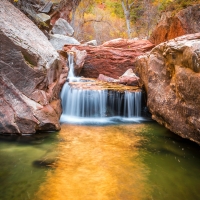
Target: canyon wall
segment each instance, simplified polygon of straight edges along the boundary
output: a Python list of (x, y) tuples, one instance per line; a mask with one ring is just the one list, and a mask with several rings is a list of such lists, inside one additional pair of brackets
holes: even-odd
[(152, 114), (152, 118), (173, 132), (185, 138), (187, 138), (200, 144), (200, 119), (199, 115), (200, 111), (200, 39), (200, 33), (199, 33), (182, 36), (166, 42), (162, 43), (154, 48), (150, 53), (139, 57), (136, 62), (137, 70), (143, 82), (147, 92), (147, 104), (149, 109)]
[(161, 18), (158, 24), (155, 29), (151, 35), (150, 40), (153, 44), (157, 45), (168, 40), (173, 39), (177, 37), (182, 35), (196, 33), (200, 32), (200, 4), (196, 5), (190, 6), (185, 9), (182, 10), (175, 14), (175, 12), (176, 11), (163, 13)]
[(50, 131), (60, 130), (59, 120), (61, 112), (59, 93), (67, 72), (65, 69), (66, 67), (61, 61), (58, 54), (38, 27), (22, 13), (10, 3), (6, 0), (2, 0), (0, 8), (0, 39), (1, 43), (0, 50), (0, 133), (11, 133), (26, 134), (35, 133), (37, 130)]

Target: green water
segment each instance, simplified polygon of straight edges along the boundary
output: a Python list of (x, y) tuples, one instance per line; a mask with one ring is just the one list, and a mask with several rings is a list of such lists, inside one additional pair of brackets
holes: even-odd
[(101, 200), (131, 200), (135, 199), (156, 200), (177, 200), (200, 199), (200, 146), (194, 143), (177, 136), (156, 123), (135, 124), (123, 124), (104, 126), (62, 125), (62, 129), (59, 133), (43, 134), (38, 134), (32, 137), (6, 136), (0, 136), (0, 200), (57, 200), (67, 199), (82, 200), (89, 200), (94, 199)]

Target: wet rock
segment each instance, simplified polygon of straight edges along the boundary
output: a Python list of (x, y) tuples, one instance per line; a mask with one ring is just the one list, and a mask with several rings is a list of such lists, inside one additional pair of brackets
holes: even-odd
[(53, 34), (55, 35), (50, 35), (50, 41), (53, 46), (56, 50), (62, 50), (64, 45), (69, 44), (67, 45), (72, 44), (78, 45), (80, 44), (75, 38), (71, 37), (58, 34)]
[(200, 108), (200, 56), (200, 33), (196, 33), (176, 38), (168, 42), (162, 43), (154, 48), (149, 54), (139, 57), (136, 63), (139, 74), (144, 83), (147, 93), (148, 98), (147, 103), (149, 109), (152, 114), (152, 118), (175, 133), (183, 137), (194, 141), (200, 144), (200, 122), (199, 118)]
[[(144, 54), (144, 52), (148, 51), (154, 47), (154, 45), (147, 40), (136, 40), (138, 41), (132, 40), (131, 41), (122, 39), (116, 43), (105, 44), (96, 47), (92, 46), (78, 45), (74, 46), (79, 50), (86, 50), (87, 54), (83, 68), (80, 74), (81, 76), (93, 78), (97, 78), (100, 74), (117, 79), (127, 70), (131, 68), (131, 69), (135, 70), (135, 61), (137, 57), (143, 54)], [(65, 44), (64, 49), (66, 51), (70, 50), (73, 46), (71, 45), (66, 45)]]
[(0, 54), (0, 129), (1, 133), (10, 133), (27, 134), (34, 133), (38, 130), (49, 131), (54, 131), (60, 129), (59, 119), (60, 115), (60, 100), (59, 95), (61, 87), (59, 82), (63, 66), (58, 54), (41, 31), (27, 17), (6, 0), (2, 0), (0, 10), (0, 39), (1, 43)]
[(200, 4), (196, 4), (198, 5), (190, 6), (187, 8), (180, 11), (174, 16), (173, 12), (168, 12), (163, 14), (160, 21), (150, 37), (150, 41), (156, 45), (171, 39), (187, 34), (196, 33), (200, 32)]
[(53, 34), (57, 34), (64, 35), (72, 36), (74, 32), (73, 28), (70, 26), (70, 25), (65, 19), (59, 18), (55, 23), (52, 30)]

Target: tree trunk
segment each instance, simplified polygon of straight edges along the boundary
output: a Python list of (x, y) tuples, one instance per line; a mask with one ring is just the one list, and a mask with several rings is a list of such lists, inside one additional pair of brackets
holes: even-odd
[(124, 13), (124, 14), (126, 21), (127, 28), (128, 38), (131, 39), (131, 33), (130, 18), (130, 6), (128, 5), (128, 1), (126, 1), (126, 6), (123, 0), (121, 1)]

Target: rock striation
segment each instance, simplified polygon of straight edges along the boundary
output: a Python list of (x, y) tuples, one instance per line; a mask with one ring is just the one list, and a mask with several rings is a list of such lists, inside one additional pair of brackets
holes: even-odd
[(62, 72), (67, 74), (66, 67), (61, 61), (58, 54), (41, 31), (37, 27), (37, 26), (22, 13), (10, 3), (6, 0), (2, 0), (0, 10), (0, 39), (1, 43), (0, 54), (0, 133), (6, 133), (29, 134), (34, 133), (38, 130), (47, 131), (54, 131), (60, 129), (59, 119), (61, 112), (61, 108), (59, 96), (61, 85), (63, 82)]
[(173, 12), (168, 12), (163, 14), (160, 21), (153, 32), (150, 38), (150, 41), (156, 45), (157, 45), (168, 40), (173, 39), (177, 37), (182, 35), (196, 33), (200, 32), (200, 3), (196, 5), (190, 6), (180, 11), (176, 14), (174, 16)]
[[(78, 45), (74, 46), (79, 50), (86, 50), (87, 54), (83, 68), (80, 75), (89, 78), (98, 78), (99, 74), (103, 74), (106, 76), (111, 77), (117, 80), (126, 70), (131, 69), (135, 72), (135, 61), (137, 57), (152, 49), (155, 46), (147, 40), (134, 40), (118, 39), (120, 40), (111, 41), (103, 44), (103, 45), (95, 47), (95, 46)], [(70, 51), (73, 45), (64, 45), (64, 51)]]
[(152, 114), (152, 118), (175, 133), (185, 138), (187, 138), (200, 144), (200, 119), (199, 115), (200, 111), (200, 39), (200, 33), (199, 33), (182, 36), (156, 46), (150, 53), (139, 57), (136, 62), (137, 70), (146, 88), (148, 97), (147, 104), (149, 109)]

